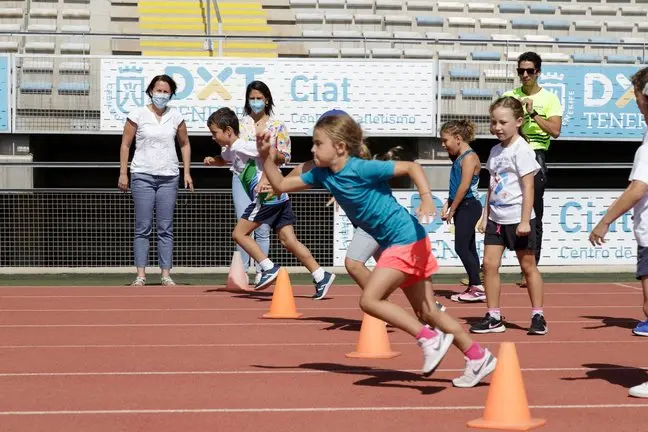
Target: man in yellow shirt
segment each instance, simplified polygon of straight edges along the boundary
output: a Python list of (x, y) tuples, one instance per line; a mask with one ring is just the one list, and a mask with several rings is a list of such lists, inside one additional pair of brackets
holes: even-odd
[[(525, 121), (522, 127), (522, 133), (535, 152), (537, 160), (541, 167), (534, 180), (534, 206), (536, 229), (536, 249), (535, 254), (537, 264), (540, 260), (543, 229), (542, 221), (544, 202), (543, 198), (547, 182), (546, 154), (549, 148), (551, 138), (558, 138), (561, 132), (563, 109), (557, 96), (553, 93), (539, 86), (537, 82), (541, 72), (542, 61), (540, 56), (534, 52), (527, 52), (520, 55), (518, 59), (517, 73), (521, 80), (522, 86), (504, 94), (504, 96), (512, 96), (522, 101), (525, 111)], [(522, 280), (521, 286), (526, 286), (526, 281)]]

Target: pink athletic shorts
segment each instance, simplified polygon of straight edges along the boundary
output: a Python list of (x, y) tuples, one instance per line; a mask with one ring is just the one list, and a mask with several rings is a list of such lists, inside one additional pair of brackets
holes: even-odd
[(419, 281), (427, 278), (436, 272), (438, 268), (438, 264), (432, 252), (431, 243), (428, 236), (412, 244), (393, 246), (386, 249), (381, 255), (376, 265), (377, 268), (381, 267), (398, 270), (408, 275), (408, 277), (400, 287), (404, 289)]

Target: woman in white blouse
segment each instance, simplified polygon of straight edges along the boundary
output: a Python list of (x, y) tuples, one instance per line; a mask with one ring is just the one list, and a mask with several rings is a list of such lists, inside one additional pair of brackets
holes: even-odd
[(156, 222), (159, 265), (161, 269), (161, 281), (163, 285), (176, 285), (169, 275), (172, 264), (174, 235), (173, 230), (173, 219), (177, 195), (179, 176), (178, 160), (174, 139), (178, 137), (184, 166), (184, 186), (193, 192), (193, 184), (190, 172), (190, 164), (191, 152), (186, 125), (182, 116), (176, 108), (166, 106), (177, 90), (177, 86), (173, 79), (167, 75), (158, 75), (152, 79), (146, 91), (152, 103), (136, 109), (129, 113), (123, 132), (120, 153), (120, 174), (117, 186), (125, 193), (128, 189), (128, 179), (127, 170), (130, 147), (134, 137), (137, 142), (131, 166), (131, 189), (135, 210), (134, 258), (138, 274), (132, 286), (142, 286), (146, 284), (146, 276), (145, 269), (148, 263), (149, 239), (152, 229), (153, 210), (156, 210)]

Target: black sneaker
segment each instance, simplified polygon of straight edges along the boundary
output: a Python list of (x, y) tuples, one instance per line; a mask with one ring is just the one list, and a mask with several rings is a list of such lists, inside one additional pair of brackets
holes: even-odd
[(535, 314), (532, 318), (531, 325), (528, 331), (527, 335), (543, 335), (547, 334), (548, 330), (545, 318), (542, 314)]
[(487, 313), (482, 321), (479, 322), (470, 327), (470, 332), (475, 333), (481, 334), (490, 333), (503, 333), (506, 329), (501, 318), (497, 319), (491, 316), (490, 313)]

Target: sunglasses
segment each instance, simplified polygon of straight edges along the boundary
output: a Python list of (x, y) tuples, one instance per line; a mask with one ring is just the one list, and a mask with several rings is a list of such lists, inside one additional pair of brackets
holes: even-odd
[(529, 75), (535, 74), (536, 73), (536, 69), (534, 68), (517, 68), (517, 73), (518, 75), (522, 75), (526, 72)]

